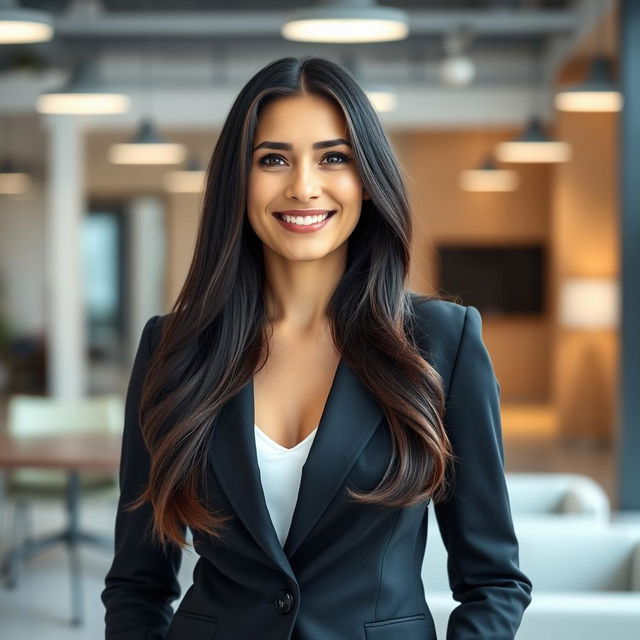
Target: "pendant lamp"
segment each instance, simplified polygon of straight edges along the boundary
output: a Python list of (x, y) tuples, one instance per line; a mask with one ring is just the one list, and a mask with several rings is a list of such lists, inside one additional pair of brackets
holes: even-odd
[(514, 140), (499, 143), (495, 150), (495, 155), (500, 162), (539, 163), (548, 163), (565, 162), (571, 158), (571, 146), (565, 142), (554, 140), (546, 135), (539, 117), (534, 116), (529, 121), (522, 136)]
[(164, 186), (167, 191), (175, 193), (201, 193), (205, 185), (205, 172), (204, 168), (197, 158), (193, 155), (189, 157), (186, 168), (181, 170), (173, 170), (164, 175)]
[(621, 110), (623, 105), (623, 98), (614, 81), (611, 69), (611, 60), (601, 55), (593, 58), (590, 63), (586, 80), (580, 84), (564, 88), (555, 95), (554, 102), (557, 109), (561, 111), (606, 112), (616, 112)]
[(461, 171), (459, 181), (459, 185), (461, 189), (465, 191), (482, 192), (504, 192), (513, 191), (517, 189), (519, 185), (519, 176), (514, 170), (498, 168), (493, 158), (488, 156), (479, 169)]
[(476, 66), (473, 60), (468, 53), (470, 48), (473, 36), (472, 32), (467, 28), (462, 28), (446, 36), (444, 40), (443, 47), (445, 51), (445, 57), (440, 63), (438, 71), (441, 81), (444, 85), (454, 87), (460, 87), (469, 85), (476, 75)]
[(623, 106), (623, 97), (614, 80), (611, 65), (611, 60), (604, 53), (607, 49), (607, 32), (611, 23), (608, 3), (603, 0), (599, 0), (593, 4), (593, 22), (596, 26), (596, 34), (594, 48), (588, 69), (586, 79), (581, 83), (576, 85), (563, 87), (555, 96), (554, 103), (557, 109), (561, 111), (578, 112), (616, 112), (621, 110)]
[(286, 20), (281, 29), (281, 34), (285, 39), (304, 42), (358, 43), (391, 41), (405, 39), (409, 34), (408, 15), (402, 10), (377, 5), (375, 0), (320, 0), (317, 6), (306, 9), (298, 10), (287, 15)]
[(185, 147), (181, 144), (168, 142), (160, 136), (152, 122), (149, 118), (144, 118), (138, 130), (130, 142), (126, 143), (116, 143), (109, 148), (109, 160), (115, 164), (177, 164), (183, 161), (186, 155)]
[(52, 114), (109, 114), (122, 113), (128, 111), (130, 104), (129, 97), (123, 94), (106, 91), (99, 78), (95, 61), (91, 59), (84, 59), (76, 63), (69, 81), (64, 87), (58, 90), (44, 92), (38, 96), (36, 103), (36, 109), (39, 113)]
[(48, 12), (23, 8), (19, 6), (17, 0), (0, 0), (0, 44), (15, 44), (44, 42), (52, 39), (54, 32), (52, 15)]

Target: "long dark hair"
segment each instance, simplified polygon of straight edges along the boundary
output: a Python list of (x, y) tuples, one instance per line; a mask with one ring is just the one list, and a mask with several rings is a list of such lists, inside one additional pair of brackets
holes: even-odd
[(255, 74), (241, 90), (229, 112), (209, 163), (196, 245), (187, 278), (170, 313), (164, 319), (162, 335), (148, 368), (140, 405), (140, 426), (151, 458), (149, 481), (142, 495), (127, 508), (134, 509), (150, 500), (154, 512), (153, 537), (164, 546), (169, 543), (186, 546), (181, 524), (217, 537), (226, 518), (209, 512), (197, 490), (206, 471), (207, 446), (217, 413), (264, 365), (269, 323), (263, 292), (265, 281), (262, 244), (249, 223), (245, 207), (255, 129), (264, 105), (281, 96), (305, 93), (322, 96), (335, 102), (344, 113), (360, 178), (371, 199), (363, 200), (361, 218), (348, 240), (346, 270), (331, 298), (327, 312), (334, 342), (346, 363), (384, 410), (393, 442), (393, 457), (379, 486), (368, 495), (349, 490), (350, 498), (365, 503), (400, 507), (443, 498), (448, 482), (445, 472), (454, 456), (443, 425), (444, 393), (440, 376), (420, 353), (412, 334), (416, 301), (437, 296), (419, 296), (406, 287), (412, 229), (410, 209), (400, 166), (372, 104), (350, 73), (336, 63), (318, 57), (284, 58), (271, 62)]

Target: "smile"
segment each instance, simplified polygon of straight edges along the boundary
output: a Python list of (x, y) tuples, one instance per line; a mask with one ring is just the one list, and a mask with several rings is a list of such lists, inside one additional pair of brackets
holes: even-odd
[(302, 233), (312, 232), (324, 227), (329, 219), (336, 213), (336, 210), (328, 211), (310, 211), (296, 212), (296, 215), (290, 215), (295, 212), (275, 212), (273, 215), (286, 230)]

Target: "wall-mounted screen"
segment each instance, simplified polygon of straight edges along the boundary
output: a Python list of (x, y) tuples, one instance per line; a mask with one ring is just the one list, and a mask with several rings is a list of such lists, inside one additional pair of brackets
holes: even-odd
[(481, 312), (496, 313), (526, 313), (537, 314), (545, 312), (546, 252), (544, 246), (482, 246), (440, 245), (437, 249), (439, 268), (438, 290), (443, 293), (459, 296), (464, 304), (476, 306)]

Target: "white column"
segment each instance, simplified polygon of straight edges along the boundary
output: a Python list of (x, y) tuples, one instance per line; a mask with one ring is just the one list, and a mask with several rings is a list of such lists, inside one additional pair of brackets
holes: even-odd
[(61, 397), (78, 397), (84, 395), (87, 385), (85, 314), (83, 295), (83, 277), (80, 235), (85, 208), (84, 195), (84, 163), (81, 125), (77, 117), (70, 115), (53, 115), (47, 117), (48, 133), (48, 187), (47, 200), (45, 297), (47, 345), (48, 391), (50, 395)]
[(164, 313), (165, 271), (165, 204), (161, 198), (153, 195), (141, 195), (131, 199), (128, 206), (129, 252), (128, 260), (129, 270), (129, 296), (128, 303), (129, 349), (132, 361), (144, 325), (151, 316)]

